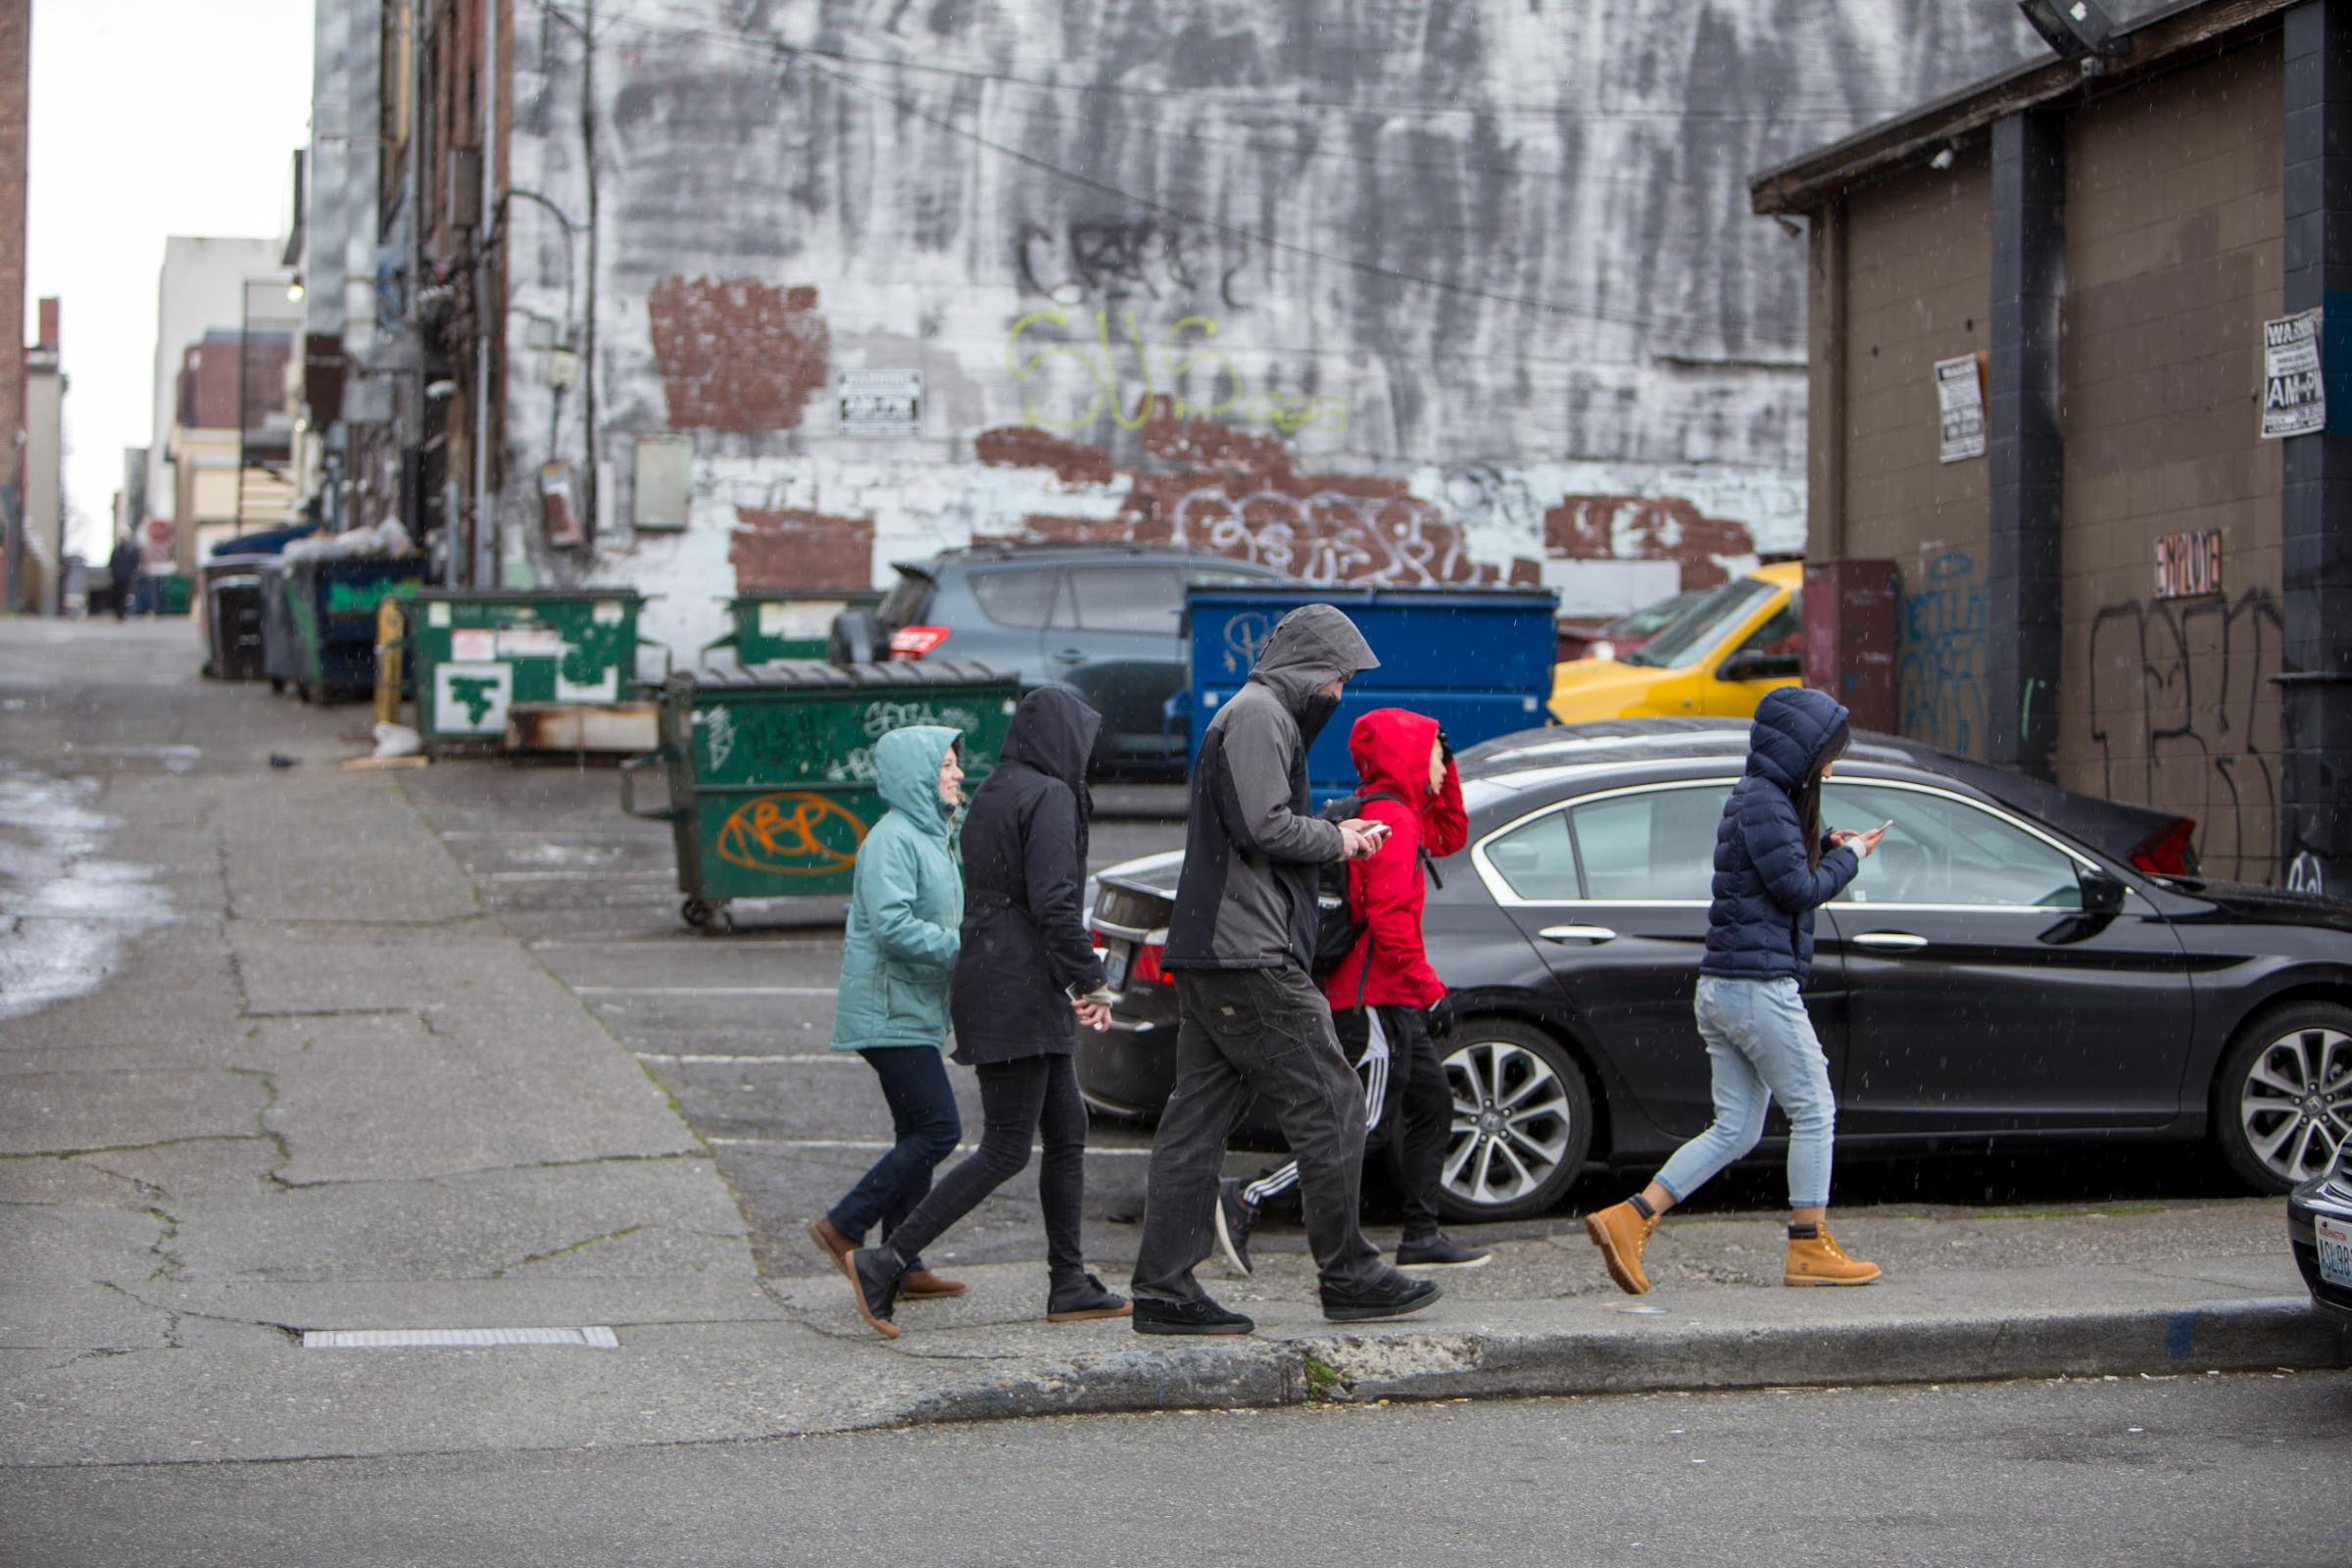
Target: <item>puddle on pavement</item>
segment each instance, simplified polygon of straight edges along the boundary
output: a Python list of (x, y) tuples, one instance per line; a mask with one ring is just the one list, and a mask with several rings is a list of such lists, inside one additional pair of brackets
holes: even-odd
[(99, 788), (91, 779), (53, 779), (0, 763), (0, 1019), (21, 1017), (96, 989), (120, 964), (124, 947), (139, 934), (171, 919), (169, 895), (152, 884), (153, 869), (102, 858), (102, 851), (120, 823), (92, 807)]

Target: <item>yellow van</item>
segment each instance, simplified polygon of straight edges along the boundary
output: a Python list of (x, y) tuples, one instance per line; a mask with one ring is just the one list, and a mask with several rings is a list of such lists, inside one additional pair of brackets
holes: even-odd
[(1687, 716), (1749, 717), (1767, 691), (1800, 681), (1802, 641), (1801, 562), (1765, 565), (1704, 594), (1625, 659), (1588, 658), (1557, 663), (1549, 710), (1560, 723), (1575, 723), (1625, 717)]

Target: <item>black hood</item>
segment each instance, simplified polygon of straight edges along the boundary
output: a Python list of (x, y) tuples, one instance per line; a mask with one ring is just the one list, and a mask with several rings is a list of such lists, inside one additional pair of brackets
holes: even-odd
[(1003, 762), (1019, 763), (1066, 784), (1081, 800), (1083, 821), (1087, 798), (1086, 778), (1102, 720), (1100, 714), (1066, 688), (1046, 687), (1031, 692), (1021, 700), (1012, 718), (1000, 754)]

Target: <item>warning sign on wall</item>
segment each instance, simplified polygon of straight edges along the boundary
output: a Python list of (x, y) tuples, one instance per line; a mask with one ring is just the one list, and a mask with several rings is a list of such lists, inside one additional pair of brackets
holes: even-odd
[(1984, 456), (1986, 450), (1984, 404), (1979, 357), (1973, 355), (1935, 363), (1940, 428), (1939, 461), (1946, 464)]
[(852, 370), (840, 374), (838, 431), (842, 435), (872, 436), (915, 435), (921, 432), (923, 377), (920, 370)]
[(2327, 421), (2320, 349), (2321, 311), (2316, 309), (2291, 317), (2264, 322), (2264, 384), (2260, 435), (2266, 440), (2323, 431)]

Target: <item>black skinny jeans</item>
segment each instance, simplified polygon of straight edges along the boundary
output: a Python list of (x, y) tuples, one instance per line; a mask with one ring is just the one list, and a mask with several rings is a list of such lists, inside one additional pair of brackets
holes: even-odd
[(1081, 1217), (1087, 1116), (1069, 1054), (1047, 1054), (977, 1067), (985, 1129), (975, 1152), (937, 1179), (930, 1193), (893, 1232), (888, 1243), (902, 1259), (910, 1259), (933, 1245), (938, 1237), (1027, 1165), (1034, 1138), (1042, 1140), (1044, 1152), (1039, 1181), (1051, 1277), (1057, 1282), (1084, 1274)]

